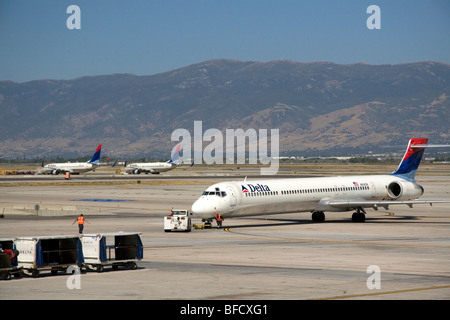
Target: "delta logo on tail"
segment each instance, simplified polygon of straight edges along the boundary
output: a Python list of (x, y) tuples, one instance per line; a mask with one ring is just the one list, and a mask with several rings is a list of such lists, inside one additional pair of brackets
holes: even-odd
[(254, 192), (271, 191), (268, 185), (257, 184), (255, 185), (251, 184), (247, 184), (247, 188), (243, 185), (241, 185), (242, 191), (243, 193)]

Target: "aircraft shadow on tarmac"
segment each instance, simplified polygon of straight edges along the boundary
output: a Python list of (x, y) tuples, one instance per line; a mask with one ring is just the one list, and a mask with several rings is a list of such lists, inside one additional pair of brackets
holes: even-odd
[[(277, 226), (298, 225), (306, 225), (317, 224), (319, 225), (325, 223), (353, 223), (350, 218), (342, 219), (330, 220), (323, 222), (313, 222), (312, 220), (290, 219), (268, 218), (264, 220), (267, 223), (244, 224), (236, 225), (223, 226), (219, 228), (225, 229), (230, 228), (248, 228), (271, 227)], [(385, 223), (388, 221), (394, 223), (399, 223), (417, 220), (421, 220), (421, 217), (413, 216), (402, 216), (388, 215), (384, 217), (366, 217), (365, 223)]]
[(285, 219), (268, 219), (264, 221), (281, 221), (277, 223), (266, 223), (252, 224), (232, 225), (219, 227), (224, 229), (231, 228), (235, 229), (236, 228), (248, 228), (267, 227), (282, 226), (291, 225), (295, 225), (310, 224), (311, 222), (305, 220)]

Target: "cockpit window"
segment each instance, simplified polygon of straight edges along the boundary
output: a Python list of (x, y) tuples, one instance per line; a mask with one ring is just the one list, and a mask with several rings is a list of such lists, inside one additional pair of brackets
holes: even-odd
[(217, 191), (205, 191), (201, 194), (204, 196), (209, 196), (213, 195), (221, 197), (225, 197), (226, 196), (226, 192), (225, 191), (221, 191), (215, 190)]

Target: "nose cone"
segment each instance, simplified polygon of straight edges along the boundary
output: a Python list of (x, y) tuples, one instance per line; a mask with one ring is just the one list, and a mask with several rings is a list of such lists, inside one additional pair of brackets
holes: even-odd
[(206, 197), (201, 197), (198, 199), (192, 204), (191, 211), (194, 215), (200, 218), (208, 219), (214, 217), (214, 212), (215, 206), (211, 203), (211, 199), (205, 198)]
[(205, 203), (205, 199), (199, 198), (192, 204), (191, 211), (194, 215), (203, 218), (209, 218), (211, 215), (211, 213), (208, 207)]

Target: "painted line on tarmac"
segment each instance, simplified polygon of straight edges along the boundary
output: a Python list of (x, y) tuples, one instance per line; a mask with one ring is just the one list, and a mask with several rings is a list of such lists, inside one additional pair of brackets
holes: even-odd
[(410, 289), (391, 291), (381, 292), (377, 292), (365, 294), (345, 295), (325, 298), (313, 299), (314, 300), (326, 300), (341, 299), (354, 298), (368, 296), (384, 295), (389, 294), (412, 292), (430, 290), (442, 289), (446, 288), (450, 288), (450, 285), (446, 285), (444, 286), (440, 286), (421, 288)]
[(74, 201), (84, 201), (89, 202), (87, 201), (98, 202), (120, 202), (135, 201), (133, 200), (129, 200), (113, 199), (81, 199), (77, 200), (71, 200)]

